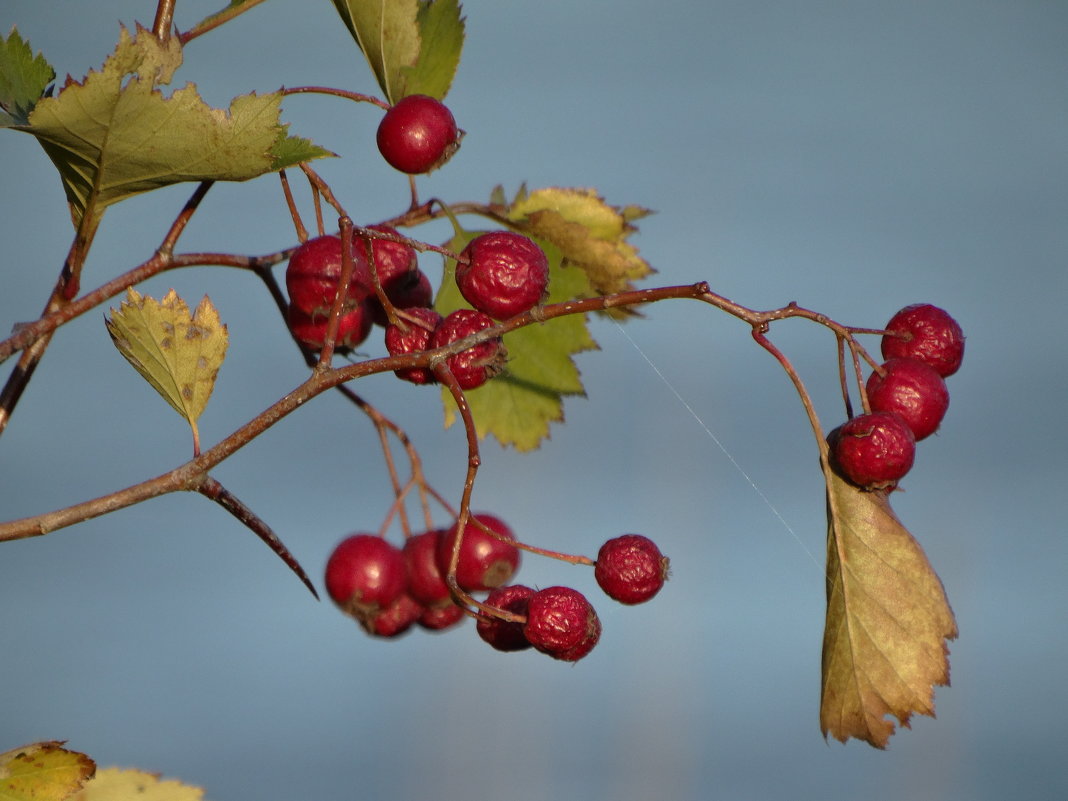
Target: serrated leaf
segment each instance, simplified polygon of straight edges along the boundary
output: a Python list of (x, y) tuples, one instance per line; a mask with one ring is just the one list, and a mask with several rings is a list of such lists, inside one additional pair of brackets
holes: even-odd
[(185, 181), (221, 180), (242, 181), (297, 163), (331, 154), (304, 140), (287, 137), (287, 126), (279, 122), (281, 92), (235, 97), (228, 111), (207, 106), (191, 83), (166, 98), (156, 87), (168, 81), (181, 62), (181, 49), (175, 37), (164, 47), (146, 30), (139, 28), (135, 38), (122, 28), (118, 45), (99, 71), (93, 71), (81, 82), (69, 81), (55, 97), (41, 100), (30, 114), (27, 125), (17, 127), (35, 136), (58, 168), (76, 226), (84, 216), (100, 217), (107, 206), (139, 193)]
[(403, 71), (417, 64), (421, 49), (418, 20), (419, 12), (419, 0), (333, 0), (336, 9), (366, 58), (387, 100), (393, 104), (402, 97)]
[(934, 716), (934, 686), (949, 684), (948, 640), (957, 637), (957, 627), (941, 582), (919, 544), (894, 515), (885, 491), (869, 492), (858, 490), (825, 467), (828, 500), (827, 613), (823, 650), (820, 730), (843, 742), (853, 737), (883, 749), (896, 728), (889, 715), (907, 727), (912, 713)]
[[(512, 446), (521, 451), (535, 450), (550, 433), (550, 423), (563, 421), (563, 396), (585, 394), (578, 369), (571, 357), (578, 352), (597, 348), (597, 344), (590, 335), (583, 315), (571, 315), (512, 331), (503, 337), (508, 354), (507, 370), (481, 387), (465, 392), (479, 437), (493, 436), (504, 446)], [(563, 266), (560, 252), (550, 243), (540, 242), (550, 263), (549, 302), (560, 302), (591, 294), (589, 283), (584, 271)], [(468, 306), (458, 291), (453, 277), (455, 264), (450, 260), (434, 307), (443, 315), (457, 308)], [(454, 402), (448, 391), (442, 388), (446, 427), (457, 420)], [(458, 253), (478, 232), (462, 232), (448, 244), (449, 249)]]
[(420, 51), (415, 64), (401, 69), (400, 95), (424, 94), (442, 100), (448, 92), (458, 67), (464, 42), (465, 26), (458, 0), (420, 0), (417, 21), (420, 39)]
[(87, 782), (82, 790), (72, 797), (69, 801), (202, 801), (204, 792), (202, 788), (185, 784), (177, 780), (163, 779), (157, 774), (131, 769), (112, 768), (100, 769), (94, 778)]
[(216, 377), (225, 357), (228, 343), (228, 333), (210, 299), (206, 295), (191, 315), (187, 305), (172, 289), (160, 302), (131, 288), (127, 291), (128, 299), (104, 321), (118, 350), (176, 411), (188, 421), (196, 436), (198, 420), (212, 394)]
[(58, 741), (48, 741), (31, 744), (0, 754), (0, 798), (4, 801), (62, 801), (76, 792), (96, 771), (95, 763), (87, 755), (62, 748), (63, 743)]
[(49, 86), (56, 76), (54, 70), (40, 52), (34, 56), (28, 42), (23, 40), (16, 29), (12, 28), (7, 38), (0, 37), (0, 127), (26, 124), (29, 113), (35, 105), (47, 92)]
[(651, 212), (638, 206), (615, 207), (608, 205), (593, 189), (563, 188), (545, 188), (528, 192), (523, 188), (507, 212), (508, 219), (520, 230), (534, 237), (551, 242), (561, 251), (565, 264), (576, 266), (585, 271), (595, 292), (602, 294), (610, 294), (635, 288), (633, 283), (655, 272), (626, 239), (637, 230), (631, 222)]

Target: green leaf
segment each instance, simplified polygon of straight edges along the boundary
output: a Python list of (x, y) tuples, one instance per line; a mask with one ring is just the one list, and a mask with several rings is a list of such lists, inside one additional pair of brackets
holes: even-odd
[(180, 415), (187, 419), (197, 439), (197, 422), (211, 396), (217, 374), (224, 360), (228, 344), (228, 333), (210, 299), (206, 295), (191, 316), (187, 304), (171, 289), (161, 302), (129, 288), (127, 300), (104, 321), (116, 347), (130, 363)]
[(16, 29), (12, 29), (7, 39), (0, 37), (0, 127), (26, 124), (29, 113), (40, 99), (46, 95), (49, 86), (55, 77), (55, 71), (40, 53), (34, 56), (28, 42), (23, 40)]
[(401, 83), (402, 96), (417, 94), (427, 95), (442, 100), (448, 92), (458, 67), (464, 42), (465, 26), (458, 0), (421, 0), (417, 19), (421, 45), (417, 62), (412, 66), (402, 68)]
[(410, 94), (425, 94), (441, 100), (449, 90), (459, 62), (464, 38), (464, 22), (458, 0), (333, 0), (336, 9), (367, 60), (388, 102), (394, 103)]
[(6, 801), (65, 801), (93, 776), (96, 769), (95, 763), (86, 755), (62, 748), (63, 743), (59, 741), (46, 741), (27, 745), (0, 754), (0, 797)]
[(87, 215), (98, 219), (109, 205), (140, 193), (184, 181), (245, 180), (330, 153), (304, 140), (287, 137), (287, 126), (279, 122), (281, 93), (235, 97), (228, 112), (205, 105), (192, 83), (165, 98), (156, 87), (168, 81), (181, 62), (181, 50), (175, 38), (163, 47), (148, 31), (139, 28), (135, 38), (123, 29), (116, 49), (100, 70), (91, 72), (82, 82), (69, 81), (55, 98), (42, 99), (29, 116), (28, 124), (19, 128), (36, 136), (60, 172), (76, 225)]
[(614, 207), (609, 205), (592, 189), (561, 188), (555, 187), (528, 192), (522, 188), (508, 210), (507, 216), (517, 229), (533, 237), (549, 241), (561, 250), (565, 263), (585, 271), (595, 292), (602, 295), (634, 289), (634, 282), (655, 272), (627, 240), (637, 229), (631, 222), (649, 214), (648, 210), (636, 206)]
[(893, 513), (885, 491), (862, 491), (839, 478), (828, 466), (823, 454), (828, 503), (827, 584), (827, 613), (824, 637), (820, 721), (824, 736), (831, 735), (843, 742), (852, 736), (879, 748), (885, 747), (895, 728), (887, 717), (891, 715), (906, 727), (913, 712), (934, 716), (934, 686), (949, 684), (947, 640), (957, 637), (957, 626), (941, 583), (920, 546)]
[[(534, 450), (550, 433), (550, 423), (563, 421), (563, 396), (585, 394), (579, 371), (571, 356), (576, 353), (597, 348), (597, 344), (589, 333), (584, 315), (570, 315), (512, 331), (503, 337), (508, 354), (507, 370), (481, 387), (466, 392), (479, 438), (492, 435), (504, 446), (512, 446), (521, 451)], [(549, 303), (590, 296), (591, 289), (584, 271), (562, 265), (561, 252), (550, 243), (539, 241), (550, 262)], [(456, 287), (454, 277), (455, 263), (449, 259), (435, 308), (443, 315), (457, 308), (468, 306)], [(452, 425), (457, 418), (451, 393), (442, 389), (446, 426)], [(447, 246), (457, 253), (479, 232), (461, 232)]]

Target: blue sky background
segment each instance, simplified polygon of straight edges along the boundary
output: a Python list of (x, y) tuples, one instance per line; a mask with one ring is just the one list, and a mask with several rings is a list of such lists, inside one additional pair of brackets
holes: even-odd
[[(673, 580), (653, 603), (635, 609), (595, 600), (606, 630), (599, 648), (574, 668), (534, 654), (498, 655), (466, 630), (372, 642), (328, 603), (317, 604), (263, 544), (199, 496), (167, 497), (37, 539), (0, 547), (0, 751), (39, 739), (65, 739), (102, 763), (142, 767), (204, 786), (212, 801), (307, 799), (780, 799), (1062, 799), (1068, 795), (1065, 666), (1068, 662), (1068, 550), (1061, 497), (1067, 476), (1065, 305), (1068, 295), (1068, 8), (1058, 2), (678, 2), (649, 0), (521, 3), (467, 0), (468, 44), (449, 102), (468, 138), (452, 164), (423, 182), (425, 195), (482, 200), (495, 184), (596, 186), (610, 202), (656, 208), (635, 239), (665, 285), (707, 279), (716, 291), (756, 309), (797, 301), (850, 324), (879, 326), (906, 303), (931, 302), (951, 310), (969, 335), (965, 365), (949, 382), (952, 404), (940, 434), (924, 442), (895, 507), (941, 574), (962, 633), (951, 646), (952, 686), (937, 692), (938, 719), (918, 718), (881, 753), (859, 743), (825, 743), (817, 726), (823, 606), (824, 499), (812, 436), (787, 378), (738, 321), (697, 304), (661, 303), (625, 329), (592, 321), (602, 351), (579, 357), (589, 398), (570, 400), (550, 443), (528, 456), (486, 445), (474, 505), (505, 517), (526, 541), (592, 555), (604, 539), (633, 530), (654, 537), (674, 560)], [(60, 330), (0, 444), (0, 510), (4, 519), (35, 514), (112, 491), (172, 468), (189, 455), (188, 429), (114, 351), (97, 311)], [(377, 528), (390, 500), (372, 428), (341, 399), (328, 393), (219, 467), (217, 477), (273, 525), (317, 581), (332, 545), (349, 531)], [(216, 106), (243, 92), (314, 83), (373, 92), (368, 70), (330, 4), (274, 1), (189, 46), (177, 82), (193, 81)], [(306, 372), (256, 280), (231, 270), (202, 267), (147, 282), (146, 293), (210, 294), (231, 330), (231, 349), (201, 430), (212, 444), (296, 385)], [(2, 326), (34, 318), (43, 304), (71, 240), (61, 187), (52, 167), (31, 137), (0, 131)], [(371, 223), (403, 209), (408, 187), (374, 150), (375, 110), (334, 100), (294, 96), (283, 107), (293, 131), (343, 155), (320, 169), (356, 219)], [(153, 3), (4, 0), (0, 30), (15, 25), (63, 74), (84, 75), (112, 50), (120, 22), (152, 24)], [(183, 239), (181, 249), (268, 253), (295, 241), (275, 180), (214, 187)], [(436, 487), (458, 499), (466, 456), (460, 430), (442, 431), (438, 397), (382, 375), (356, 387), (411, 433)], [(109, 210), (86, 269), (88, 287), (147, 258), (189, 193), (188, 186), (141, 197)], [(789, 320), (771, 331), (813, 389), (825, 425), (839, 419), (833, 339), (821, 328)], [(598, 596), (589, 571), (531, 558), (516, 577), (529, 584), (569, 583)], [(179, 28), (217, 9), (213, 2), (178, 0)]]

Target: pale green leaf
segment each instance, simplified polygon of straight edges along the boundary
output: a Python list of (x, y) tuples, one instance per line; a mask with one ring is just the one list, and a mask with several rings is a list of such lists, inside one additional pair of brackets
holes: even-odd
[(366, 58), (387, 100), (393, 104), (404, 96), (402, 73), (417, 64), (421, 49), (418, 20), (419, 12), (419, 0), (333, 0), (336, 9)]
[(96, 769), (95, 763), (86, 755), (62, 748), (63, 743), (58, 741), (49, 741), (30, 744), (0, 754), (0, 798), (4, 801), (65, 801), (93, 776)]
[(0, 127), (25, 124), (29, 113), (37, 102), (46, 94), (49, 85), (55, 78), (55, 71), (40, 53), (34, 56), (28, 42), (24, 41), (13, 27), (7, 39), (0, 37)]
[(110, 334), (120, 352), (175, 410), (189, 422), (195, 433), (197, 421), (211, 396), (216, 378), (224, 359), (228, 344), (228, 334), (209, 298), (205, 296), (192, 315), (183, 300), (172, 290), (160, 301), (141, 295), (131, 288), (126, 301), (105, 320)]
[[(573, 354), (598, 347), (588, 331), (584, 315), (570, 315), (515, 330), (503, 336), (508, 358), (506, 371), (479, 388), (465, 391), (479, 437), (493, 436), (503, 445), (526, 451), (537, 448), (550, 433), (550, 423), (563, 421), (563, 396), (585, 394), (579, 372), (572, 358)], [(548, 242), (540, 242), (550, 262), (549, 303), (589, 296), (591, 290), (584, 271), (562, 265), (560, 252)], [(454, 264), (450, 260), (434, 307), (442, 314), (467, 305), (454, 284)], [(456, 421), (455, 405), (450, 393), (442, 389), (447, 427)], [(448, 245), (457, 253), (478, 233), (466, 232), (458, 235)]]
[(855, 737), (883, 749), (896, 728), (888, 716), (907, 726), (912, 713), (934, 716), (934, 686), (949, 684), (947, 640), (957, 637), (957, 627), (942, 584), (919, 544), (894, 515), (885, 491), (862, 491), (837, 476), (824, 460), (828, 499), (827, 614), (824, 637), (820, 720), (823, 733), (842, 741)]
[(420, 0), (417, 22), (420, 36), (420, 52), (414, 65), (401, 68), (401, 96), (416, 94), (427, 95), (441, 100), (446, 96), (458, 67), (464, 42), (465, 25), (458, 0)]

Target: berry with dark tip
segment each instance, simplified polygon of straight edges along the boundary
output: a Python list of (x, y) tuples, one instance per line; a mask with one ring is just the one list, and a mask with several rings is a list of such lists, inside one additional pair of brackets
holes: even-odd
[[(371, 316), (365, 301), (341, 314), (335, 341), (335, 350), (344, 353), (352, 350), (365, 341), (372, 327)], [(329, 321), (329, 314), (314, 316), (304, 312), (290, 304), (287, 311), (287, 322), (293, 336), (303, 345), (314, 351), (320, 350), (323, 346)]]
[(928, 363), (912, 358), (893, 358), (881, 365), (882, 375), (877, 371), (872, 373), (866, 384), (866, 391), (872, 411), (895, 412), (903, 418), (912, 431), (917, 442), (926, 438), (937, 430), (948, 408), (949, 395), (944, 379)]
[(556, 659), (567, 661), (576, 661), (587, 655), (598, 642), (601, 632), (601, 624), (595, 611), (583, 594), (569, 587), (553, 586), (534, 593), (528, 600), (527, 619), (523, 629), (526, 638), (534, 648)]
[[(291, 257), (286, 270), (286, 283), (291, 305), (311, 316), (324, 316), (330, 313), (337, 292), (342, 269), (342, 244), (339, 236), (327, 235), (308, 240), (298, 247)], [(345, 308), (354, 307), (366, 299), (372, 291), (370, 270), (362, 240), (354, 239), (352, 250), (353, 273), (348, 287)]]
[[(433, 333), (443, 319), (434, 309), (424, 308), (405, 309), (406, 314), (417, 319), (418, 323), (408, 319), (404, 320), (404, 326), (391, 324), (386, 326), (384, 339), (386, 347), (391, 356), (405, 355), (420, 352), (430, 348)], [(395, 371), (398, 378), (420, 385), (433, 383), (437, 381), (431, 369), (423, 367), (401, 368)]]
[[(493, 338), (446, 358), (446, 363), (461, 388), (466, 390), (479, 387), (504, 370), (506, 351), (500, 338)], [(486, 314), (472, 309), (458, 309), (449, 314), (433, 332), (430, 345), (433, 348), (441, 347), (495, 325), (494, 321)]]
[[(464, 528), (455, 576), (457, 583), (464, 591), (471, 592), (489, 590), (507, 583), (519, 566), (520, 554), (514, 543), (515, 537), (510, 528), (498, 518), (492, 515), (481, 513), (472, 516)], [(447, 575), (455, 544), (459, 538), (459, 524), (457, 521), (440, 537), (437, 548), (437, 562), (442, 575)], [(476, 524), (475, 519), (499, 536), (485, 532)]]
[(609, 597), (624, 604), (638, 604), (649, 600), (660, 591), (669, 575), (669, 561), (651, 539), (638, 534), (628, 534), (608, 540), (601, 546), (595, 565), (595, 577), (598, 584)]
[(402, 592), (392, 603), (366, 620), (359, 620), (368, 634), (385, 638), (392, 638), (403, 634), (418, 622), (423, 611), (423, 607), (407, 593)]
[[(510, 621), (483, 614), (476, 621), (476, 631), (483, 640), (497, 650), (505, 652), (513, 652), (530, 648), (531, 644), (523, 632), (523, 623)], [(534, 590), (524, 585), (507, 585), (493, 589), (483, 602), (488, 606), (526, 617), (528, 609), (528, 601), (534, 594)]]
[(466, 245), (456, 266), (455, 279), (461, 294), (475, 308), (498, 320), (503, 320), (524, 312), (541, 302), (547, 291), (549, 271), (546, 255), (534, 241), (522, 235), (509, 231), (498, 231), (480, 235)]
[(930, 365), (944, 378), (954, 374), (960, 367), (964, 355), (965, 338), (960, 325), (945, 310), (930, 304), (913, 304), (898, 311), (886, 325), (886, 330), (906, 336), (884, 335), (881, 342), (881, 349), (884, 359), (899, 358), (916, 358)]
[(341, 609), (358, 620), (366, 629), (380, 612), (387, 608), (406, 590), (407, 578), (404, 557), (399, 549), (379, 536), (363, 533), (348, 536), (336, 546), (328, 560), (325, 571), (325, 583), (328, 594)]
[(444, 164), (458, 148), (461, 135), (451, 111), (439, 101), (429, 96), (416, 94), (402, 98), (385, 112), (378, 128), (376, 138), (379, 150), (386, 161), (397, 170), (410, 174), (426, 173)]
[(893, 487), (912, 468), (915, 452), (915, 438), (907, 423), (895, 412), (874, 412), (853, 417), (828, 435), (833, 468), (854, 484), (869, 490)]

